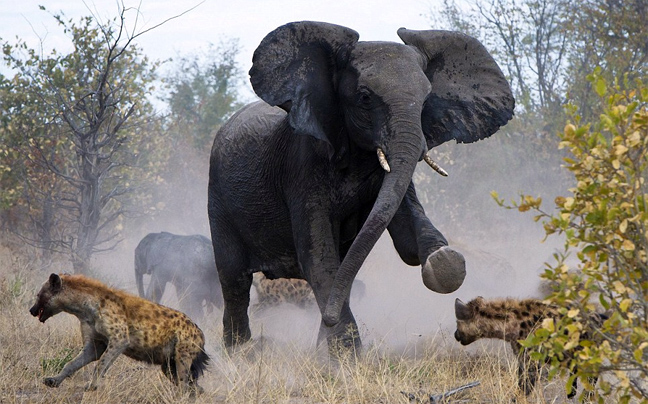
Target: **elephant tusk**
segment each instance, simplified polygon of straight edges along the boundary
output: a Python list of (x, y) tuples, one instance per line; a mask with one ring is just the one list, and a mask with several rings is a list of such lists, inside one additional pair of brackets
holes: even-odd
[(448, 173), (441, 167), (427, 154), (425, 154), (424, 157), (424, 161), (433, 169), (438, 173), (443, 176), (448, 176)]
[(389, 173), (391, 169), (387, 160), (385, 154), (381, 148), (378, 148), (377, 151), (378, 159), (381, 166), (385, 171)]

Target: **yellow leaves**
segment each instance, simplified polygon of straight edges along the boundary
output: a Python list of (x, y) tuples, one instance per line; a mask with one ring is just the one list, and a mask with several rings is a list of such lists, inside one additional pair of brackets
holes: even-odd
[(624, 219), (619, 226), (619, 230), (621, 233), (625, 233), (627, 229), (628, 225), (628, 220), (626, 219)]
[(614, 372), (614, 373), (618, 380), (618, 384), (623, 388), (628, 388), (630, 385), (630, 380), (626, 372), (624, 371), (618, 370)]
[(639, 348), (633, 352), (633, 356), (636, 361), (641, 362), (642, 362), (643, 356), (643, 349), (639, 349)]
[(626, 239), (624, 240), (623, 241), (621, 247), (622, 250), (627, 251), (633, 251), (635, 250), (635, 246), (633, 242), (631, 240), (627, 239)]
[(632, 299), (628, 298), (624, 299), (623, 299), (619, 305), (619, 309), (624, 313), (627, 313), (629, 308), (631, 307), (633, 302)]
[(566, 137), (570, 137), (574, 135), (576, 130), (576, 128), (573, 124), (569, 123), (571, 124), (567, 124), (564, 129), (564, 134)]
[(574, 206), (575, 200), (573, 197), (568, 197), (566, 198), (562, 198), (563, 204), (562, 202), (562, 207), (566, 210), (572, 210), (573, 206)]
[(532, 209), (538, 209), (540, 206), (542, 202), (542, 198), (535, 198), (531, 196), (527, 195), (524, 195), (519, 205), (518, 204), (518, 209), (520, 212), (524, 212), (529, 210)]
[(640, 145), (641, 145), (642, 138), (640, 132), (636, 131), (632, 133), (627, 137), (627, 142), (630, 147), (636, 147)]
[(565, 148), (571, 147), (572, 143), (569, 141), (560, 141), (558, 145), (558, 149), (561, 150)]
[(620, 144), (614, 147), (614, 153), (616, 156), (620, 156), (628, 152), (629, 148), (624, 145)]
[(542, 322), (541, 326), (542, 328), (547, 330), (552, 333), (555, 331), (555, 327), (554, 320), (553, 318), (545, 318)]
[(618, 294), (622, 294), (626, 293), (627, 289), (626, 287), (621, 281), (617, 280), (613, 282), (612, 285), (614, 289)]
[(574, 309), (570, 309), (567, 313), (567, 317), (572, 318), (576, 317), (580, 312), (580, 310), (576, 308), (572, 308)]
[(641, 362), (639, 363), (643, 362), (644, 351), (647, 346), (648, 348), (648, 342), (642, 342), (633, 353), (633, 357), (634, 357), (636, 361)]

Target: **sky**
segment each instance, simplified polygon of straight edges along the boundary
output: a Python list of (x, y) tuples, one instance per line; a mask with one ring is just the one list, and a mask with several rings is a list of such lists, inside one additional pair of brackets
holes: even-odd
[[(284, 0), (133, 0), (28, 0), (16, 1), (2, 0), (3, 6), (0, 12), (0, 38), (13, 44), (17, 35), (31, 47), (37, 50), (42, 42), (44, 51), (54, 48), (61, 52), (70, 51), (69, 41), (50, 14), (39, 9), (39, 4), (44, 4), (51, 13), (61, 12), (76, 22), (80, 16), (94, 15), (104, 21), (118, 15), (118, 4), (133, 9), (127, 13), (127, 24), (132, 24), (138, 19), (137, 31), (145, 30), (181, 14), (186, 13), (141, 36), (138, 44), (150, 59), (159, 60), (207, 49), (209, 43), (217, 44), (222, 40), (237, 38), (241, 46), (238, 63), (245, 73), (250, 69), (253, 51), (265, 35), (277, 27), (292, 21), (309, 20), (323, 21), (346, 26), (359, 32), (361, 40), (377, 40), (400, 41), (396, 34), (397, 28), (430, 29), (428, 16), (434, 8), (440, 6), (441, 0), (338, 0), (316, 1)], [(139, 18), (134, 10), (138, 7), (140, 11)]]

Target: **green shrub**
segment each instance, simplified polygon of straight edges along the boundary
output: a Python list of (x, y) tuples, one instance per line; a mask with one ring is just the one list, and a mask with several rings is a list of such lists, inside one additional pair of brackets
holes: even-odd
[[(615, 402), (626, 403), (633, 399), (648, 403), (648, 190), (644, 175), (648, 167), (648, 90), (640, 82), (607, 84), (598, 70), (588, 78), (606, 110), (596, 122), (582, 123), (575, 107), (567, 107), (570, 119), (560, 136), (560, 147), (568, 150), (570, 155), (564, 159), (566, 167), (574, 177), (576, 186), (568, 190), (571, 195), (555, 198), (555, 211), (549, 213), (541, 209), (542, 199), (522, 194), (520, 201), (507, 205), (493, 192), (493, 196), (501, 206), (536, 213), (535, 219), (542, 222), (547, 235), (559, 234), (565, 237), (565, 251), (555, 255), (557, 263), (548, 265), (542, 276), (554, 286), (547, 300), (560, 306), (564, 315), (560, 322), (547, 322), (525, 341), (524, 345), (535, 351), (533, 357), (540, 360), (550, 359), (550, 376), (573, 370), (587, 390), (595, 389), (587, 381), (587, 376), (603, 374), (598, 384), (601, 404), (604, 396), (615, 397)], [(599, 328), (587, 313), (606, 310), (609, 317)], [(576, 268), (570, 268), (565, 258), (574, 253), (577, 258)], [(594, 330), (585, 338), (582, 331), (586, 329)], [(566, 385), (571, 387), (571, 377)]]

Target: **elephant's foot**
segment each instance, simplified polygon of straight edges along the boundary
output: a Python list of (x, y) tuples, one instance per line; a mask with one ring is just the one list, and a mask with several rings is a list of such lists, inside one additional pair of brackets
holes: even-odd
[(465, 278), (466, 273), (465, 266), (465, 260), (462, 254), (447, 246), (444, 246), (432, 253), (427, 259), (422, 268), (422, 274), (423, 282), (427, 288), (438, 293), (446, 294), (456, 291), (462, 284)]
[(329, 356), (338, 360), (345, 358), (354, 357), (360, 353), (362, 344), (356, 325), (348, 324), (346, 332), (342, 335), (332, 336), (327, 338), (328, 346)]
[(251, 339), (251, 332), (248, 325), (248, 327), (244, 327), (235, 329), (236, 330), (226, 329), (224, 330), (223, 337), (225, 347), (230, 348), (238, 346), (243, 344), (247, 342)]
[(319, 345), (326, 341), (328, 348), (329, 358), (341, 358), (358, 354), (361, 350), (362, 345), (361, 340), (357, 326), (355, 322), (349, 323), (339, 323), (332, 327), (326, 326), (324, 322), (321, 323), (318, 338), (318, 345)]
[(249, 362), (255, 362), (259, 359), (270, 344), (270, 340), (263, 336), (251, 339), (244, 343), (233, 346), (227, 347), (226, 348), (227, 355), (234, 357), (241, 358)]

